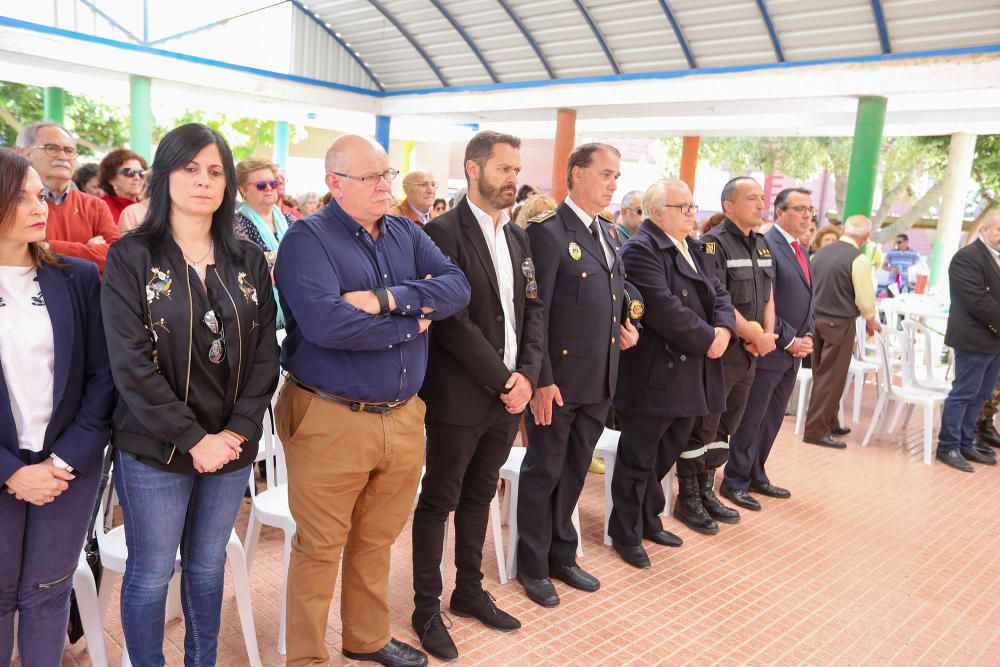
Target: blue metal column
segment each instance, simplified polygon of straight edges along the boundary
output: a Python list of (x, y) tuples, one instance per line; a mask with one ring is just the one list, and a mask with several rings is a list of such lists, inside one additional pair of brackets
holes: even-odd
[(377, 115), (375, 119), (375, 137), (377, 142), (385, 149), (386, 153), (389, 153), (390, 134), (390, 129), (391, 117), (382, 115)]
[(286, 169), (289, 150), (289, 125), (287, 121), (275, 121), (274, 134), (273, 157), (273, 161), (279, 165), (282, 169)]

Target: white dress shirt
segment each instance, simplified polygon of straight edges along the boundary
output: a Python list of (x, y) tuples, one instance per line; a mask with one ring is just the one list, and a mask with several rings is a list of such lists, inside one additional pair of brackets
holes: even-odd
[(19, 449), (35, 452), (42, 452), (45, 434), (53, 409), (54, 342), (52, 324), (36, 278), (37, 272), (34, 268), (5, 266), (0, 266), (0, 357), (15, 425)]
[(686, 239), (678, 239), (668, 234), (667, 233), (668, 238), (672, 241), (686, 261), (697, 274), (699, 272), (690, 253), (688, 244)]
[[(574, 202), (568, 194), (565, 200), (567, 204), (576, 214), (586, 228), (586, 233), (592, 235), (590, 224), (597, 218), (588, 216), (588, 214)], [(600, 234), (601, 242), (601, 246), (604, 251), (606, 260), (609, 267), (613, 266), (615, 254), (608, 243), (603, 232)]]
[(517, 350), (516, 325), (514, 307), (514, 293), (513, 266), (504, 228), (510, 221), (508, 210), (504, 209), (500, 211), (498, 224), (486, 213), (474, 204), (471, 198), (467, 198), (468, 204), (478, 223), (491, 257), (497, 280), (505, 323), (504, 332), (504, 349), (503, 362), (510, 372), (515, 369), (517, 360)]

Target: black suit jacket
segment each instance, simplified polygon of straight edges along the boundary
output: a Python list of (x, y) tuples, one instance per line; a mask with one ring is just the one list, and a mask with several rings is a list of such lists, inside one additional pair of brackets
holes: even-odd
[[(468, 308), (449, 318), (435, 322), (430, 328), (429, 358), (425, 380), (419, 393), (427, 405), (427, 420), (460, 425), (473, 425), (485, 418), (490, 409), (500, 404), (500, 396), (511, 373), (503, 363), (505, 325), (497, 278), (485, 239), (467, 201), (464, 197), (459, 205), (427, 224), (423, 229), (438, 246), (464, 273), (471, 287), (471, 298)], [(515, 369), (537, 386), (544, 338), (542, 304), (539, 298), (526, 298), (527, 281), (522, 265), (532, 257), (526, 231), (509, 222), (504, 229), (513, 268), (515, 331), (517, 335), (517, 359)]]
[(706, 254), (702, 242), (688, 239), (689, 251), (698, 269), (694, 271), (669, 237), (651, 221), (645, 220), (634, 235), (623, 245), (622, 254), (629, 281), (641, 291), (645, 305), (642, 334), (637, 345), (623, 353), (615, 402), (616, 409), (628, 413), (667, 417), (700, 416), (723, 411), (726, 405), (726, 397), (723, 358), (709, 359), (705, 356), (715, 337), (715, 327), (725, 327), (736, 337), (734, 308), (728, 294), (718, 277), (715, 256)]
[(603, 250), (573, 210), (563, 201), (551, 217), (529, 224), (528, 232), (537, 271), (539, 292), (545, 307), (546, 340), (538, 386), (557, 385), (565, 402), (584, 404), (596, 403), (613, 397), (616, 387), (619, 356), (619, 320), (624, 292), (624, 270), (618, 250), (617, 234), (606, 220), (599, 218), (602, 234), (614, 253), (611, 267)]
[(771, 249), (775, 274), (773, 283), (776, 320), (775, 331), (778, 335), (776, 349), (758, 360), (757, 364), (758, 368), (783, 372), (792, 367), (797, 359), (784, 349), (796, 337), (801, 337), (814, 332), (813, 313), (813, 291), (798, 261), (792, 248), (782, 235), (781, 231), (774, 226), (765, 236)]
[(956, 349), (992, 354), (1000, 354), (1000, 269), (990, 251), (982, 240), (978, 240), (957, 251), (949, 264), (949, 274), (951, 303), (945, 339), (945, 344)]

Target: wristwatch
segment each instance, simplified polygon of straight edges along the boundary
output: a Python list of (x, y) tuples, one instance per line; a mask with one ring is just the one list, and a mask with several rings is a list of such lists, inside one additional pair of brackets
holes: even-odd
[(66, 462), (54, 453), (49, 456), (53, 462), (53, 467), (60, 470), (64, 470), (71, 473), (73, 472), (73, 468)]
[(388, 289), (383, 286), (378, 286), (373, 289), (373, 291), (378, 301), (380, 309), (380, 315), (385, 315), (391, 312), (388, 296)]

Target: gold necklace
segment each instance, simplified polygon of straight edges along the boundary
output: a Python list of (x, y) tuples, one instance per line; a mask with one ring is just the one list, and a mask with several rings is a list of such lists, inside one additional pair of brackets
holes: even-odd
[(185, 260), (195, 271), (199, 278), (202, 277), (202, 269), (198, 266), (207, 259), (209, 255), (211, 255), (214, 249), (214, 241), (212, 241), (209, 249), (201, 259), (196, 261), (188, 257), (184, 252), (182, 247), (182, 254)]

